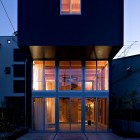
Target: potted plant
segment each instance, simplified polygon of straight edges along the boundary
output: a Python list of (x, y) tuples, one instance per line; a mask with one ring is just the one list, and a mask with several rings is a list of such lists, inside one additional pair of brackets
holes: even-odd
[(87, 104), (86, 107), (86, 111), (88, 118), (88, 125), (91, 125), (91, 118), (90, 117), (92, 113), (92, 108), (90, 104)]
[(95, 98), (87, 98), (88, 102), (85, 107), (87, 116), (88, 116), (88, 125), (91, 125), (92, 121), (91, 120), (91, 116), (93, 112), (94, 106)]

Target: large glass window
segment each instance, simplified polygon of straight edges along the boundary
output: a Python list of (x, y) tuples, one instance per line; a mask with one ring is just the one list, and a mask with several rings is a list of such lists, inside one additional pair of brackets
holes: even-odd
[[(59, 72), (58, 76), (59, 82), (59, 90), (64, 90), (68, 91), (77, 90), (81, 90), (82, 88), (82, 82), (85, 83), (85, 89), (86, 91), (97, 90), (108, 90), (108, 62), (106, 61), (85, 61), (85, 81), (86, 82), (82, 81), (82, 65), (81, 61), (59, 61)], [(55, 61), (34, 61), (33, 64), (33, 90), (54, 90), (56, 89), (55, 84), (55, 78), (56, 76), (55, 71), (56, 73), (55, 65)]]
[(106, 98), (96, 98), (88, 97), (90, 98), (85, 98), (85, 130), (88, 131), (103, 131), (107, 130), (108, 122), (108, 111), (107, 106), (108, 108), (108, 103)]
[(82, 119), (81, 114), (81, 99), (79, 98), (72, 98), (62, 97), (64, 98), (59, 98), (59, 129), (62, 131), (77, 131), (81, 130), (81, 117)]
[(96, 120), (97, 113), (96, 108), (96, 98), (86, 98), (85, 101), (85, 127), (86, 131), (95, 131), (97, 126), (96, 127), (97, 124), (97, 120), (96, 122), (97, 118)]
[(33, 90), (55, 90), (55, 61), (34, 61), (33, 64)]
[(55, 90), (55, 61), (45, 61), (45, 85), (46, 83), (45, 89), (48, 90)]
[(33, 113), (34, 115), (34, 122), (33, 124), (34, 130), (46, 130), (51, 131), (55, 130), (55, 98), (35, 98), (33, 99), (34, 107), (33, 105), (34, 109)]
[(96, 90), (96, 61), (86, 61), (85, 64), (85, 90)]
[(97, 73), (98, 85), (97, 83), (98, 87), (98, 90), (108, 90), (108, 62), (106, 61), (97, 61)]
[(81, 61), (60, 61), (59, 66), (59, 90), (81, 90), (82, 86), (82, 81), (81, 83), (82, 75), (82, 68)]
[(107, 130), (108, 118), (107, 120), (108, 116), (108, 110), (107, 106), (108, 108), (108, 103), (106, 98), (98, 98), (97, 103), (98, 101), (98, 121), (97, 130), (103, 131), (101, 130)]
[(81, 0), (61, 0), (61, 7), (60, 5), (61, 9), (61, 14), (80, 14), (81, 12)]

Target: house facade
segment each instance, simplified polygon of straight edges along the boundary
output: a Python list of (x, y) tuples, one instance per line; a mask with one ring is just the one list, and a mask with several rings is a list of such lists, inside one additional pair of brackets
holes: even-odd
[(91, 0), (87, 1), (83, 0), (69, 0), (47, 1), (32, 1), (22, 0), (18, 2), (18, 46), (26, 56), (26, 61), (25, 104), (26, 125), (35, 131), (56, 132), (97, 132), (109, 131), (109, 101), (111, 66), (110, 64), (112, 59), (123, 45), (123, 1), (121, 0), (108, 1), (100, 0)]
[[(23, 54), (19, 48), (17, 44), (17, 37), (15, 36), (1, 36), (0, 39), (0, 67), (1, 65), (0, 72), (0, 117), (2, 121), (3, 117), (13, 124), (16, 125), (24, 126), (25, 124), (25, 120), (24, 122), (25, 116), (25, 87), (26, 83), (25, 74), (25, 63), (26, 58)], [(18, 121), (16, 120), (20, 120), (20, 122)], [(4, 112), (4, 113), (1, 112), (5, 111)]]

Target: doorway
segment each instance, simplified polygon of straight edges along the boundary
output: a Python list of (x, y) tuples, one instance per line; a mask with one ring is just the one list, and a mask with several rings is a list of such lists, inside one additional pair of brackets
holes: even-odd
[[(99, 131), (103, 132), (108, 130), (108, 100), (107, 98), (87, 97), (83, 98), (77, 97), (59, 97), (57, 101), (58, 101), (57, 103), (55, 98), (49, 98), (33, 98), (33, 129), (39, 131), (45, 131), (74, 132), (95, 132)], [(58, 105), (58, 109), (57, 111), (57, 107)]]
[(85, 98), (85, 131), (107, 131), (108, 127), (108, 105), (107, 98), (103, 98), (89, 97), (90, 98)]
[(62, 97), (64, 98), (59, 98), (59, 131), (81, 131), (81, 117), (82, 115), (81, 112), (82, 114), (81, 109), (81, 98), (76, 98)]

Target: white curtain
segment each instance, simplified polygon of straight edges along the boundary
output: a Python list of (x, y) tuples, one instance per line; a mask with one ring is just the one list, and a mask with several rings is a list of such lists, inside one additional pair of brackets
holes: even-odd
[(34, 98), (34, 129), (37, 130), (44, 130), (44, 126), (45, 126), (45, 130), (48, 130), (49, 129), (49, 125), (55, 124), (55, 98)]
[(44, 120), (43, 122), (44, 114), (44, 102), (43, 98), (35, 98), (34, 101), (34, 129), (37, 130), (43, 130), (43, 126)]
[(50, 123), (51, 126), (51, 124), (55, 124), (55, 98), (45, 98), (45, 130), (46, 130), (50, 129), (48, 128)]
[(45, 83), (44, 85), (45, 80), (44, 77), (45, 79), (45, 74), (44, 70), (43, 63), (41, 64), (35, 64), (33, 70), (33, 90), (42, 90), (46, 87), (44, 87)]

